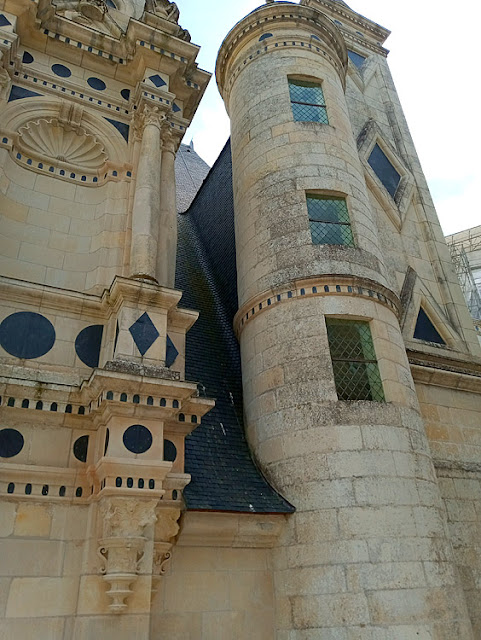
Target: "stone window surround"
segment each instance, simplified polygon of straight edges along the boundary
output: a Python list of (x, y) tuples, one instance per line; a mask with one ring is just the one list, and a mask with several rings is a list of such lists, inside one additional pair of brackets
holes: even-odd
[[(384, 137), (380, 127), (372, 118), (366, 123), (357, 140), (359, 156), (363, 166), (367, 183), (382, 204), (390, 219), (399, 231), (401, 228), (410, 204), (415, 183), (414, 176), (400, 157), (397, 151)], [(379, 146), (401, 178), (394, 197), (391, 196), (368, 162), (370, 156), (376, 144)]]

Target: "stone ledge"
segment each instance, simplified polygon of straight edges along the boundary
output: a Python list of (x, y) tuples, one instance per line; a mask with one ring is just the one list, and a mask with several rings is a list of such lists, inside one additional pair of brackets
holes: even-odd
[(372, 280), (344, 274), (325, 274), (296, 280), (262, 293), (252, 298), (239, 309), (234, 319), (234, 329), (238, 337), (247, 323), (257, 314), (264, 312), (280, 303), (293, 299), (323, 296), (338, 296), (361, 297), (374, 301), (390, 309), (399, 318), (401, 310), (399, 298), (393, 292), (382, 285)]
[(211, 512), (189, 511), (182, 516), (180, 530), (177, 546), (229, 547), (238, 548), (271, 548), (276, 545), (287, 519), (284, 514), (244, 514)]
[(166, 367), (162, 366), (145, 365), (137, 362), (120, 360), (112, 360), (105, 363), (104, 370), (108, 372), (123, 373), (136, 376), (143, 377), (173, 380), (175, 381), (180, 380), (180, 372), (172, 371)]

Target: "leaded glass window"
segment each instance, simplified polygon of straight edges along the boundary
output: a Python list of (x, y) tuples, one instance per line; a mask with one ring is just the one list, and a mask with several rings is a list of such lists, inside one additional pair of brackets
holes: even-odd
[(327, 331), (332, 362), (336, 389), (339, 400), (348, 401), (357, 401), (362, 400), (383, 402), (385, 398), (370, 329), (368, 322), (331, 318), (326, 318)]
[(363, 65), (366, 59), (366, 57), (359, 54), (351, 50), (348, 50), (348, 55), (349, 59), (353, 62), (356, 67), (361, 68)]
[(311, 234), (313, 244), (322, 244), (354, 246), (354, 242), (350, 222), (346, 201), (344, 198), (340, 197), (316, 195), (307, 195), (307, 204)]
[(401, 176), (392, 164), (378, 144), (376, 144), (373, 149), (368, 160), (369, 164), (381, 182), (392, 197), (394, 198), (397, 189), (401, 180)]
[(446, 343), (422, 307), (420, 307), (414, 334), (414, 338), (425, 341), (433, 342), (438, 344), (445, 345)]
[(314, 122), (325, 124), (329, 124), (323, 91), (320, 84), (311, 82), (289, 79), (289, 89), (292, 108), (295, 121)]

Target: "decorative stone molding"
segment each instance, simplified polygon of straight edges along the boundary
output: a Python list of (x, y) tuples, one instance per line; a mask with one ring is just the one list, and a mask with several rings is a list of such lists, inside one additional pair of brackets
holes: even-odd
[[(230, 91), (239, 74), (249, 63), (260, 55), (286, 47), (297, 47), (311, 50), (313, 54), (319, 55), (328, 60), (336, 70), (343, 85), (345, 86), (348, 61), (346, 45), (336, 25), (327, 17), (315, 9), (306, 6), (277, 3), (269, 3), (248, 15), (232, 29), (222, 44), (217, 58), (216, 77), (220, 93), (228, 107)], [(272, 31), (273, 35), (268, 44), (264, 42), (259, 47), (259, 37), (265, 31)], [(296, 36), (286, 38), (285, 33), (286, 29), (295, 29)], [(316, 35), (316, 44), (312, 43), (312, 34)], [(305, 36), (300, 36), (301, 30), (305, 31)], [(251, 47), (247, 50), (246, 45), (251, 43)], [(277, 34), (277, 29), (282, 31)]]
[[(388, 51), (381, 46), (390, 34), (390, 31), (376, 23), (358, 14), (349, 7), (345, 2), (341, 1), (332, 2), (331, 0), (302, 0), (303, 5), (315, 8), (324, 13), (333, 19), (338, 18), (343, 24), (338, 26), (345, 39), (387, 57)], [(363, 30), (366, 36), (365, 38), (360, 34), (359, 29)], [(343, 26), (349, 24), (350, 29)]]
[(172, 555), (172, 549), (174, 545), (174, 540), (180, 530), (179, 521), (181, 514), (180, 509), (166, 508), (157, 509), (157, 520), (155, 525), (154, 540), (153, 572), (155, 576), (160, 577), (166, 573), (167, 567)]
[(291, 282), (272, 290), (260, 294), (243, 305), (234, 318), (234, 327), (238, 337), (245, 326), (254, 316), (264, 312), (279, 304), (295, 298), (327, 296), (347, 296), (367, 298), (385, 306), (393, 311), (398, 318), (401, 313), (401, 305), (397, 296), (390, 290), (376, 282), (365, 278), (359, 278), (354, 276), (329, 274), (325, 276), (318, 276)]
[(141, 120), (144, 128), (150, 125), (155, 126), (161, 130), (166, 119), (166, 110), (156, 106), (151, 106), (146, 104), (141, 115)]
[(162, 131), (167, 119), (168, 107), (162, 107), (143, 101), (140, 107), (137, 111), (133, 119), (132, 128), (133, 136), (136, 141), (141, 141), (146, 126), (153, 125)]
[(158, 577), (165, 575), (170, 560), (172, 556), (172, 552), (173, 544), (161, 542), (155, 542), (154, 548), (153, 574)]
[(162, 149), (169, 152), (175, 153), (177, 147), (180, 142), (180, 136), (175, 136), (169, 124), (164, 125), (161, 131)]
[(103, 525), (103, 534), (106, 539), (117, 538), (133, 538), (137, 539), (141, 537), (146, 526), (154, 524), (156, 520), (155, 508), (158, 502), (157, 498), (153, 499), (141, 500), (137, 498), (131, 498), (123, 497), (117, 497), (101, 498), (99, 505), (99, 510)]
[(18, 131), (18, 148), (27, 154), (40, 159), (51, 159), (60, 161), (82, 171), (96, 171), (108, 161), (105, 151), (101, 143), (84, 129), (80, 127), (75, 130), (72, 128), (68, 129), (53, 120), (40, 119), (26, 124)]
[(0, 68), (0, 100), (6, 99), (10, 91), (11, 85), (11, 79), (8, 73), (5, 68)]
[(107, 12), (107, 6), (104, 0), (80, 0), (78, 6), (80, 13), (87, 18), (91, 20), (98, 21), (102, 21), (104, 17)]
[(114, 497), (100, 498), (99, 508), (103, 537), (99, 539), (98, 555), (102, 561), (100, 568), (100, 572), (110, 588), (107, 593), (111, 601), (109, 608), (113, 613), (121, 613), (127, 609), (126, 599), (132, 592), (131, 586), (136, 580), (139, 573), (140, 564), (144, 555), (147, 538), (142, 535), (146, 527), (154, 524), (156, 519), (155, 509), (158, 499), (139, 500), (138, 498)]
[(437, 355), (413, 350), (408, 348), (407, 353), (413, 378), (416, 383), (451, 389), (455, 388), (456, 390), (481, 394), (481, 362), (477, 359), (462, 361), (457, 357), (451, 359), (444, 353)]
[(178, 23), (179, 18), (180, 14), (177, 4), (174, 2), (169, 2), (169, 0), (149, 0), (147, 4), (147, 10), (171, 22)]
[(119, 136), (112, 136), (112, 125), (105, 119), (87, 112), (81, 106), (64, 101), (58, 103), (50, 98), (40, 97), (29, 99), (21, 110), (15, 108), (15, 102), (6, 105), (2, 120), (3, 125), (0, 131), (0, 146), (8, 150), (13, 161), (23, 167), (41, 174), (90, 187), (98, 187), (109, 181), (130, 181), (133, 173), (132, 165), (123, 162), (126, 142)]
[[(397, 229), (401, 229), (413, 195), (415, 181), (411, 172), (399, 155), (396, 149), (384, 138), (380, 126), (371, 118), (364, 126), (357, 140), (359, 156), (363, 166), (366, 179), (375, 196), (382, 204), (391, 221)], [(399, 184), (393, 199), (381, 182), (368, 162), (369, 157), (376, 143), (380, 146), (383, 152), (401, 177)]]

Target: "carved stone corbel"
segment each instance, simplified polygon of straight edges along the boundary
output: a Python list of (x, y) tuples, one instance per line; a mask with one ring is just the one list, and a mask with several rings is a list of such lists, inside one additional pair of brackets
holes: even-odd
[(7, 99), (10, 92), (11, 84), (11, 79), (8, 73), (5, 68), (0, 68), (0, 99)]
[(180, 509), (160, 507), (157, 511), (157, 518), (154, 533), (153, 581), (152, 588), (152, 592), (156, 593), (160, 579), (166, 574), (172, 555), (172, 551), (175, 541), (175, 539), (179, 532), (179, 521), (181, 513)]
[(99, 512), (103, 535), (99, 540), (98, 554), (101, 560), (100, 572), (109, 586), (107, 593), (111, 601), (109, 608), (113, 613), (121, 613), (126, 610), (128, 606), (125, 600), (133, 591), (131, 587), (137, 579), (141, 562), (144, 556), (147, 538), (142, 535), (147, 526), (155, 524), (156, 516), (155, 509), (159, 499), (145, 499), (122, 497), (106, 497), (100, 499)]

